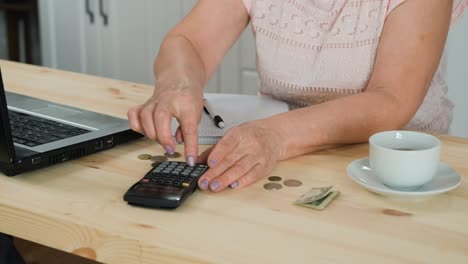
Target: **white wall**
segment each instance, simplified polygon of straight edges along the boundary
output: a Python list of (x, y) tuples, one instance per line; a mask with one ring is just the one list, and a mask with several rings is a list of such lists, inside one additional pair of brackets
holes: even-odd
[(447, 80), (449, 88), (449, 97), (455, 103), (454, 118), (451, 129), (451, 134), (454, 135), (468, 138), (468, 11), (465, 11), (465, 15), (461, 21), (455, 26), (449, 34), (449, 38), (447, 46), (448, 57)]
[(5, 59), (7, 58), (7, 54), (6, 31), (5, 25), (4, 14), (3, 12), (0, 12), (0, 59)]

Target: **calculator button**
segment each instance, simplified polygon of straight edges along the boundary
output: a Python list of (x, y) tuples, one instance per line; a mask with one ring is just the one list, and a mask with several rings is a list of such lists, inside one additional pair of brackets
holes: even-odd
[(190, 185), (190, 183), (188, 182), (183, 182), (181, 185), (184, 187), (189, 187)]

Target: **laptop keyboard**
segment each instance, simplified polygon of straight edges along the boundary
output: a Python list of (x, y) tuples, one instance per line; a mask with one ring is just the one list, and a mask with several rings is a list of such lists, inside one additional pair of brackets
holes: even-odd
[(9, 115), (12, 133), (14, 142), (31, 147), (49, 143), (63, 139), (87, 133), (90, 131), (72, 126), (46, 119), (30, 115), (12, 111), (9, 111)]

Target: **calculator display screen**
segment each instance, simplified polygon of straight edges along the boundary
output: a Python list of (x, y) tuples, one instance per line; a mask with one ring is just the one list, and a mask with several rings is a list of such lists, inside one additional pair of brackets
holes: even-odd
[(184, 190), (183, 189), (169, 186), (146, 185), (145, 185), (139, 185), (134, 189), (137, 190), (139, 192), (152, 194), (157, 193), (167, 194), (176, 195), (182, 194)]

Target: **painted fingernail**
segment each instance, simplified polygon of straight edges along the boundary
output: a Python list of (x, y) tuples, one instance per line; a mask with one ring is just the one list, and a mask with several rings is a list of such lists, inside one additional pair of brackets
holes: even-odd
[(187, 161), (188, 165), (192, 167), (195, 166), (195, 157), (193, 155), (189, 155), (187, 158)]
[(210, 159), (209, 164), (210, 165), (212, 166), (216, 165), (216, 160), (214, 159)]
[(174, 149), (170, 146), (165, 146), (164, 148), (166, 152), (170, 155), (173, 155), (174, 153)]
[(220, 186), (220, 182), (218, 181), (216, 181), (210, 184), (210, 188), (212, 191), (216, 191)]
[(200, 184), (200, 188), (204, 189), (205, 190), (208, 188), (209, 182), (207, 179), (203, 179)]
[(236, 182), (231, 183), (230, 187), (233, 188), (233, 189), (238, 187), (239, 186), (239, 182), (238, 181), (234, 181)]

